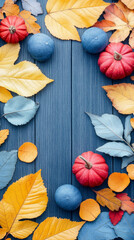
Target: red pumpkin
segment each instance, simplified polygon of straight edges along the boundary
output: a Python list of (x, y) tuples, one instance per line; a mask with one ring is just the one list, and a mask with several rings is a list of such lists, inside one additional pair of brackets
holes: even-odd
[(106, 163), (104, 158), (99, 154), (94, 153), (90, 151), (88, 152), (86, 152), (81, 155), (77, 157), (74, 163), (72, 170), (76, 177), (76, 178), (80, 184), (84, 186), (95, 187), (101, 185), (108, 176), (108, 166)]
[(111, 43), (106, 47), (105, 51), (100, 54), (99, 58), (98, 63), (100, 67), (100, 71), (104, 73), (107, 77), (112, 79), (115, 80), (124, 78), (132, 73), (134, 69), (134, 52), (133, 52), (131, 47), (128, 45), (121, 43)]
[(1, 21), (0, 30), (0, 36), (2, 39), (8, 43), (18, 43), (18, 42), (23, 40), (24, 39), (25, 39), (28, 34), (26, 24), (25, 26), (25, 22), (22, 18), (15, 16), (9, 16), (7, 17)]

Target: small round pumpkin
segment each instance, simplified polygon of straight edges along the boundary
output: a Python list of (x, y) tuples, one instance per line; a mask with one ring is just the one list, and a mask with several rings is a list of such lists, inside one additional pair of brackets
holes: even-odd
[(9, 16), (7, 17), (1, 21), (0, 30), (0, 37), (5, 41), (8, 43), (18, 43), (20, 41), (24, 40), (28, 35), (27, 28), (25, 24), (25, 22), (21, 17), (15, 16)]
[(73, 173), (75, 174), (76, 178), (81, 185), (86, 186), (93, 187), (100, 186), (108, 176), (108, 166), (105, 161), (105, 159), (99, 154), (94, 153), (90, 151), (88, 152), (86, 152), (77, 157), (74, 163), (72, 170)]
[(129, 45), (121, 43), (111, 43), (106, 47), (105, 51), (100, 54), (98, 62), (100, 69), (100, 71), (106, 75), (107, 77), (112, 79), (115, 80), (124, 78), (132, 73), (134, 69), (134, 53)]

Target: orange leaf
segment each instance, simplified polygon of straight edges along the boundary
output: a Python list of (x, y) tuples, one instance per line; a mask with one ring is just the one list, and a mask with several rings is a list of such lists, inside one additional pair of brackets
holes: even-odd
[(130, 180), (127, 174), (125, 173), (121, 173), (116, 172), (112, 173), (109, 177), (108, 181), (108, 185), (113, 191), (117, 192), (121, 192), (130, 184)]
[(5, 18), (3, 17), (3, 13), (7, 14), (6, 15), (6, 16), (10, 16), (15, 15), (20, 17), (23, 18), (26, 24), (28, 33), (32, 33), (35, 34), (40, 32), (40, 28), (42, 28), (36, 23), (37, 19), (33, 16), (32, 17), (31, 12), (24, 10), (20, 12), (19, 6), (16, 4), (14, 4), (13, 0), (6, 0), (3, 6), (0, 10), (0, 19), (1, 19)]
[(134, 212), (134, 202), (132, 202), (130, 197), (129, 197), (127, 193), (119, 193), (121, 194), (117, 194), (116, 197), (121, 200), (122, 203), (121, 208), (123, 211), (127, 211), (128, 214), (130, 214)]
[(3, 239), (5, 236), (7, 231), (5, 230), (7, 229), (0, 228), (0, 239)]
[(134, 164), (131, 164), (127, 166), (127, 170), (129, 178), (132, 180), (134, 180)]
[(0, 86), (0, 101), (4, 103), (5, 103), (10, 99), (13, 97), (11, 93), (5, 88)]
[(18, 158), (22, 161), (28, 163), (30, 163), (34, 161), (37, 156), (38, 152), (37, 153), (37, 148), (33, 143), (29, 142), (26, 142), (22, 145), (21, 145), (18, 151)]
[(7, 129), (3, 129), (5, 130), (0, 130), (0, 145), (4, 143), (7, 138), (9, 134), (9, 130)]
[(117, 198), (115, 196), (116, 194), (112, 192), (112, 190), (108, 188), (104, 188), (106, 189), (103, 189), (99, 191), (95, 191), (95, 192), (97, 195), (96, 200), (104, 207), (106, 206), (107, 207), (112, 211), (118, 211), (120, 209), (121, 205), (121, 201)]
[(101, 213), (100, 206), (94, 199), (88, 199), (84, 201), (83, 201), (80, 206), (80, 210), (79, 212), (80, 218), (86, 221), (94, 221), (98, 216)]
[[(113, 30), (116, 30), (112, 35), (109, 40), (111, 42), (120, 42), (125, 40), (129, 35), (131, 31), (133, 31), (134, 26), (134, 20), (133, 22), (134, 16), (134, 11), (129, 9), (119, 0), (119, 2), (115, 4), (114, 3), (109, 6), (105, 9), (104, 20), (101, 21), (96, 23), (94, 26), (102, 29), (106, 32)], [(130, 38), (129, 43), (132, 48), (134, 48), (134, 36), (133, 32), (132, 33), (130, 36)], [(126, 1), (130, 1), (128, 0), (123, 0)]]
[(120, 83), (122, 84), (117, 84), (113, 85), (103, 86), (103, 88), (107, 93), (108, 98), (111, 100), (113, 105), (120, 113), (125, 114), (130, 114), (134, 113), (134, 86), (133, 84), (125, 83)]
[(134, 1), (132, 0), (120, 0), (130, 9), (134, 9)]
[(132, 128), (134, 128), (134, 118), (131, 118), (130, 121)]

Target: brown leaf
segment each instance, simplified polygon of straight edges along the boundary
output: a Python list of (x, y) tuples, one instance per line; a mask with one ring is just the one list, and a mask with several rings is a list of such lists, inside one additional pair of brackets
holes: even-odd
[(40, 32), (40, 28), (39, 24), (36, 23), (37, 19), (33, 16), (32, 17), (31, 12), (24, 10), (20, 12), (19, 6), (16, 4), (14, 4), (13, 0), (6, 0), (3, 6), (0, 10), (0, 19), (3, 19), (4, 18), (3, 13), (7, 14), (6, 15), (6, 16), (10, 16), (15, 15), (20, 17), (23, 18), (26, 24), (28, 33), (32, 33), (35, 34)]
[(125, 83), (120, 83), (122, 84), (117, 84), (113, 85), (103, 86), (103, 88), (107, 93), (108, 98), (111, 100), (113, 105), (120, 113), (125, 114), (130, 114), (134, 113), (134, 86), (133, 84)]
[(99, 191), (95, 191), (95, 192), (97, 195), (96, 200), (104, 207), (106, 206), (107, 207), (112, 211), (118, 211), (121, 206), (121, 201), (118, 199), (117, 199), (115, 195), (117, 194), (113, 193), (111, 189), (107, 188), (106, 188), (104, 189), (103, 189)]
[(121, 194), (117, 194), (116, 197), (121, 200), (122, 204), (121, 203), (121, 208), (123, 211), (127, 211), (128, 214), (130, 214), (134, 212), (134, 202), (132, 202), (130, 197), (129, 197), (127, 193), (119, 193)]
[(132, 30), (132, 32), (130, 36), (129, 43), (132, 48), (134, 48), (134, 35), (133, 31), (134, 25), (134, 11), (129, 9), (119, 0), (119, 2), (115, 4), (114, 3), (109, 6), (105, 9), (104, 20), (101, 21), (96, 23), (94, 26), (102, 29), (106, 32), (110, 31), (111, 30), (116, 30), (112, 35), (109, 40), (111, 42), (120, 42), (125, 40), (129, 35)]
[(0, 145), (4, 143), (7, 138), (9, 134), (9, 130), (7, 129), (3, 129), (5, 130), (1, 130), (0, 133)]

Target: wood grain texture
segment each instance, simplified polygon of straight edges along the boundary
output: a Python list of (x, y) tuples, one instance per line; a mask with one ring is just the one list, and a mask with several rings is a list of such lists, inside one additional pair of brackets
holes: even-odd
[[(96, 151), (96, 148), (104, 144), (106, 141), (96, 136), (95, 132), (90, 120), (86, 115), (85, 112), (90, 112), (94, 114), (113, 113), (118, 115), (117, 111), (113, 109), (110, 101), (101, 86), (106, 85), (113, 84), (112, 80), (105, 77), (100, 71), (97, 63), (98, 59), (98, 55), (90, 55), (83, 50), (81, 43), (73, 41), (61, 41), (50, 35), (44, 24), (44, 17), (46, 13), (45, 6), (48, 0), (38, 0), (41, 4), (43, 8), (44, 14), (38, 17), (38, 22), (42, 27), (41, 31), (52, 37), (55, 43), (55, 52), (51, 59), (43, 63), (35, 62), (42, 71), (47, 76), (54, 79), (56, 81), (50, 84), (42, 91), (35, 96), (34, 100), (40, 103), (40, 107), (35, 119), (25, 126), (21, 127), (15, 127), (8, 123), (4, 118), (0, 119), (0, 129), (9, 128), (10, 132), (10, 135), (7, 141), (1, 146), (1, 150), (7, 150), (18, 149), (21, 144), (27, 141), (30, 141), (36, 144), (38, 148), (38, 157), (34, 163), (30, 164), (23, 163), (18, 160), (15, 173), (12, 182), (20, 178), (20, 177), (42, 169), (42, 175), (44, 182), (48, 189), (49, 204), (46, 212), (36, 221), (40, 222), (48, 216), (53, 216), (65, 218), (70, 218), (74, 220), (79, 220), (78, 211), (72, 213), (63, 211), (55, 204), (54, 197), (55, 190), (62, 184), (71, 183), (80, 189), (83, 197), (83, 200), (87, 198), (94, 198), (95, 196), (89, 188), (82, 187), (76, 180), (72, 173), (72, 166), (76, 157), (84, 151)], [(113, 171), (120, 172), (121, 170), (121, 159), (113, 159), (107, 155), (103, 155), (109, 166), (109, 174)], [(27, 59), (33, 62), (34, 61), (27, 52), (27, 42), (29, 37), (21, 43), (21, 49), (19, 61)], [(133, 184), (131, 184), (127, 191), (132, 198), (134, 198)], [(2, 114), (4, 104), (0, 103), (0, 114)], [(99, 189), (100, 189), (107, 185), (107, 180), (105, 182)], [(3, 189), (0, 193), (1, 198), (6, 189)], [(119, 115), (122, 119), (124, 122), (124, 116)], [(80, 37), (84, 30), (80, 30)], [(0, 39), (0, 47), (3, 43)], [(21, 6), (20, 0), (18, 0), (19, 5)], [(129, 77), (126, 81), (130, 81)], [(28, 239), (32, 239), (30, 236)]]

